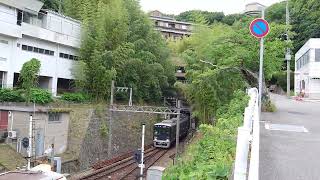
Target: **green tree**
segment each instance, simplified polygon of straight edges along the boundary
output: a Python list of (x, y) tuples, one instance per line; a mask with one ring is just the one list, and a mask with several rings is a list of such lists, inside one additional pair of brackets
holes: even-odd
[(40, 0), (44, 3), (43, 8), (44, 9), (48, 9), (58, 12), (59, 10), (60, 4), (61, 6), (61, 10), (63, 10), (63, 0)]
[(158, 101), (166, 90), (174, 85), (174, 70), (168, 61), (169, 53), (170, 52), (164, 40), (158, 32), (154, 31), (153, 26), (146, 14), (141, 11), (138, 1), (134, 0), (111, 0), (107, 1), (103, 0), (86, 1), (79, 5), (79, 7), (70, 6), (70, 3), (79, 1), (71, 0), (66, 0), (66, 10), (70, 15), (83, 21), (84, 31), (85, 36), (80, 50), (80, 54), (82, 65), (76, 67), (74, 73), (78, 79), (77, 83), (81, 89), (86, 90), (97, 99), (106, 99), (109, 94), (109, 86), (112, 79), (116, 80), (117, 86), (128, 86), (133, 88), (134, 92), (134, 98), (137, 100)]
[(292, 29), (296, 34), (295, 38), (294, 39), (294, 53), (298, 51), (310, 38), (319, 38), (320, 36), (320, 18), (319, 20), (320, 12), (320, 1), (310, 0), (292, 0), (290, 1), (291, 7), (291, 17)]
[(283, 2), (277, 3), (276, 3), (272, 5), (266, 9), (266, 19), (269, 23), (270, 22), (285, 24), (286, 22), (286, 2), (284, 1)]
[(237, 22), (243, 18), (245, 16), (242, 14), (228, 14), (230, 15), (226, 15), (222, 20), (222, 23), (224, 23), (231, 26), (232, 25), (236, 22)]
[(29, 102), (32, 89), (37, 86), (38, 80), (38, 76), (40, 69), (41, 65), (40, 61), (34, 58), (29, 61), (24, 63), (21, 70), (20, 71), (19, 81), (21, 84), (21, 88), (25, 90), (27, 103), (28, 102)]
[(222, 22), (225, 16), (223, 12), (212, 12), (197, 10), (193, 10), (189, 11), (186, 11), (181, 13), (177, 16), (176, 17), (177, 20), (182, 21), (198, 23), (197, 20), (198, 20), (196, 17), (202, 16), (208, 24), (212, 24), (215, 22)]
[[(243, 18), (241, 22), (239, 21), (230, 26), (223, 24), (215, 24), (211, 27), (200, 26), (195, 28), (195, 32), (190, 38), (182, 40), (184, 43), (178, 42), (178, 44), (184, 48), (177, 48), (180, 52), (180, 56), (186, 60), (187, 64), (187, 79), (193, 83), (181, 88), (191, 103), (194, 104), (194, 114), (205, 123), (210, 123), (215, 115), (217, 108), (229, 102), (234, 91), (239, 89), (243, 89), (247, 86), (257, 86), (257, 80), (259, 68), (259, 40), (251, 36), (248, 27), (252, 19), (250, 18)], [(283, 64), (283, 55), (287, 46), (286, 42), (282, 41), (279, 37), (286, 31), (286, 26), (273, 23), (271, 23), (271, 32), (266, 38), (265, 48), (264, 69), (265, 80), (270, 80), (274, 74), (280, 71)], [(206, 61), (209, 63), (204, 63), (200, 61)]]

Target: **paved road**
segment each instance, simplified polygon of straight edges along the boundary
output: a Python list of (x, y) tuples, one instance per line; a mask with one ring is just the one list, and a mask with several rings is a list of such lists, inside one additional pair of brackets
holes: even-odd
[[(320, 102), (299, 102), (287, 99), (285, 97), (276, 95), (270, 95), (277, 107), (277, 112), (273, 113), (263, 113), (262, 118), (261, 128), (260, 153), (260, 180), (320, 180)], [(265, 123), (272, 125), (269, 127), (275, 127), (271, 124), (291, 125), (300, 126), (295, 129), (286, 127), (286, 131), (280, 130), (274, 130), (266, 129)], [(308, 132), (288, 132), (287, 129), (296, 130), (303, 127), (307, 128)]]

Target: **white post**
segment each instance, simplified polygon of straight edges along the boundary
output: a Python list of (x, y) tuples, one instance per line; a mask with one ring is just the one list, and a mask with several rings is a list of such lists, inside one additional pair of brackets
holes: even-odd
[(139, 165), (140, 167), (140, 180), (143, 180), (143, 176), (144, 162), (144, 146), (145, 130), (145, 124), (143, 124), (142, 127), (142, 136), (141, 151), (141, 164)]
[(175, 153), (175, 157), (174, 162), (176, 163), (178, 158), (179, 150), (179, 146), (180, 130), (180, 118), (181, 108), (180, 110), (181, 106), (181, 100), (178, 100), (177, 109), (178, 107), (178, 112), (176, 124), (176, 144)]
[(13, 129), (13, 115), (12, 111), (10, 111), (8, 112), (10, 119), (11, 117), (11, 120), (10, 131), (14, 130)]
[(29, 140), (28, 155), (28, 159), (27, 170), (30, 170), (31, 166), (31, 162), (32, 146), (32, 130), (33, 126), (32, 128), (33, 124), (32, 126), (33, 122), (33, 118), (31, 114), (30, 116), (29, 123)]
[(130, 93), (129, 102), (129, 106), (132, 106), (132, 88), (130, 88)]

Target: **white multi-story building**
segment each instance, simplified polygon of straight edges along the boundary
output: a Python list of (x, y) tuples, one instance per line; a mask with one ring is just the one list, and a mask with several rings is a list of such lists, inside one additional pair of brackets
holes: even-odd
[(255, 2), (251, 2), (251, 3), (246, 4), (244, 13), (251, 16), (257, 16), (261, 14), (262, 10), (263, 10), (267, 7), (259, 3)]
[(78, 57), (78, 50), (80, 46), (81, 26), (80, 22), (52, 11), (42, 9), (43, 3), (37, 0), (0, 0), (0, 83), (0, 87), (6, 87), (10, 88), (16, 86), (18, 82), (19, 73), (23, 64), (33, 58), (38, 59), (41, 63), (41, 67), (39, 77), (39, 87), (48, 89), (54, 96), (60, 91), (70, 90), (73, 79), (71, 69)]
[(316, 99), (320, 98), (320, 38), (312, 38), (307, 41), (296, 54), (295, 57), (295, 94), (298, 95), (302, 93), (304, 93), (306, 97)]

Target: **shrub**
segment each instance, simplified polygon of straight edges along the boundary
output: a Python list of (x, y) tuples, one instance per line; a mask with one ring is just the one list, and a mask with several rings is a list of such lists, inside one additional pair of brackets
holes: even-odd
[(277, 110), (277, 109), (274, 103), (273, 103), (269, 100), (268, 102), (263, 105), (263, 109), (262, 110), (266, 112), (276, 112)]
[(80, 103), (87, 101), (88, 101), (89, 97), (86, 95), (82, 93), (65, 93), (61, 96), (61, 100), (62, 99), (66, 101)]
[(52, 94), (46, 90), (42, 89), (35, 88), (31, 89), (30, 98), (31, 102), (37, 103), (40, 104), (45, 104), (49, 103), (53, 101)]
[(101, 126), (100, 127), (100, 136), (105, 137), (107, 137), (108, 133), (108, 128), (105, 122), (102, 122)]
[(24, 91), (25, 89), (25, 98), (27, 102), (30, 102), (31, 98), (32, 89), (35, 88), (38, 82), (38, 76), (40, 69), (41, 65), (40, 61), (34, 58), (24, 63), (20, 72), (19, 81), (21, 83), (21, 87)]
[(5, 89), (0, 89), (0, 102), (24, 102), (25, 100), (23, 96), (22, 97), (22, 92), (21, 90)]

